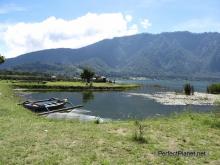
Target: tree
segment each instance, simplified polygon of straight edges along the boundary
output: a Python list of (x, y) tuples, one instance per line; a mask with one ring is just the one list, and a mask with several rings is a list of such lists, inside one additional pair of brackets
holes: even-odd
[(190, 84), (188, 83), (184, 85), (184, 93), (187, 95), (194, 95), (194, 87)]
[(80, 76), (84, 81), (85, 79), (87, 83), (90, 83), (91, 80), (95, 74), (94, 72), (89, 69), (83, 69), (83, 71)]
[(4, 55), (3, 57), (0, 53), (0, 64), (4, 63), (5, 60)]

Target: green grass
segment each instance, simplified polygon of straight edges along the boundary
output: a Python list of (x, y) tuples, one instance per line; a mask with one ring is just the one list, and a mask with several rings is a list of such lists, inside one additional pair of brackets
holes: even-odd
[[(14, 95), (10, 85), (0, 81), (0, 159), (0, 164), (42, 164), (46, 165), (57, 164), (163, 164), (182, 164), (220, 164), (220, 120), (218, 114), (202, 114), (186, 112), (180, 115), (174, 115), (170, 117), (166, 117), (147, 119), (140, 123), (144, 125), (143, 136), (146, 142), (142, 144), (132, 139), (137, 127), (134, 121), (116, 121), (108, 123), (96, 124), (93, 122), (82, 122), (71, 120), (50, 120), (46, 118), (37, 116), (31, 112), (18, 105), (20, 99)], [(161, 157), (154, 153), (161, 151), (176, 151), (180, 150), (187, 151), (205, 151), (209, 154), (204, 157)]]
[(131, 89), (139, 87), (139, 85), (135, 84), (127, 84), (109, 83), (92, 83), (92, 87), (88, 84), (83, 82), (73, 82), (63, 81), (49, 82), (41, 83), (43, 82), (36, 83), (38, 82), (26, 82), (16, 81), (12, 81), (13, 86), (26, 89), (30, 89), (45, 90), (122, 90)]

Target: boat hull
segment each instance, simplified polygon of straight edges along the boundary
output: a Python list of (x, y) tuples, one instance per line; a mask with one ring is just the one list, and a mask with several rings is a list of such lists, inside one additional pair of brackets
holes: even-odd
[(32, 110), (31, 111), (37, 112), (41, 112), (54, 110), (58, 109), (63, 108), (65, 107), (66, 101), (60, 100), (54, 100), (56, 101), (52, 100), (54, 101), (48, 101), (42, 102), (44, 101), (34, 102), (24, 102), (23, 105), (25, 108)]

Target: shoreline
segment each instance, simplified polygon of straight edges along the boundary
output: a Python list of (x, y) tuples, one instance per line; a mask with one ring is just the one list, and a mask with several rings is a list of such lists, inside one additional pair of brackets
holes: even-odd
[(194, 95), (186, 95), (182, 93), (170, 92), (160, 92), (152, 94), (142, 93), (128, 93), (128, 96), (136, 96), (143, 97), (149, 99), (151, 99), (161, 104), (166, 105), (202, 105), (200, 106), (209, 105), (216, 105), (216, 103), (220, 101), (220, 95), (214, 94), (210, 94), (198, 92), (195, 92)]
[(121, 91), (135, 89), (140, 87), (142, 85), (136, 84), (123, 84), (115, 83), (117, 84), (109, 83), (93, 83), (93, 85), (91, 86), (85, 84), (87, 83), (79, 82), (68, 82), (62, 81), (60, 82), (46, 82), (45, 84), (39, 83), (33, 83), (27, 82), (29, 83), (17, 82), (11, 82), (11, 84), (13, 87), (14, 88), (19, 88), (19, 90), (28, 91)]
[(220, 153), (218, 146), (220, 145), (219, 124), (219, 118), (215, 117), (213, 113), (203, 113), (203, 114), (192, 112), (184, 113), (167, 117), (158, 117), (139, 121), (144, 128), (142, 135), (145, 140), (143, 143), (134, 140), (133, 135), (139, 128), (135, 125), (135, 121), (112, 121), (105, 123), (86, 122), (75, 120), (61, 120), (49, 119), (42, 116), (38, 116), (19, 105), (20, 97), (15, 95), (12, 86), (8, 84), (0, 82), (0, 106), (1, 135), (0, 142), (2, 147), (0, 151), (0, 162), (3, 164), (83, 164), (103, 164), (104, 161), (110, 164), (134, 164), (138, 162), (141, 164), (148, 162), (151, 164), (181, 164), (186, 161), (190, 160), (186, 157), (178, 157), (178, 160), (171, 157), (162, 157), (157, 155), (158, 151), (188, 151), (191, 146), (193, 151), (205, 151), (210, 153), (210, 156), (201, 157), (198, 159), (190, 159), (192, 164), (204, 164), (204, 162), (218, 164)]
[(14, 87), (17, 87), (13, 90), (18, 91), (28, 91), (39, 92), (43, 91), (41, 92), (59, 91), (75, 92), (86, 91), (101, 91), (99, 92), (104, 91), (122, 91), (131, 90), (139, 87), (129, 87), (123, 88), (125, 87), (114, 88), (116, 87), (110, 88), (102, 88), (104, 87), (98, 88), (83, 88), (79, 87), (67, 88), (52, 88), (54, 87), (50, 88), (51, 87), (47, 88), (48, 87), (42, 88), (21, 88), (17, 86)]

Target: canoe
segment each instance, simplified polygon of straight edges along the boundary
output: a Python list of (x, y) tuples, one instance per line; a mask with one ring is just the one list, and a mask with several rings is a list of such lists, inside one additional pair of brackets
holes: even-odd
[(66, 99), (61, 100), (56, 98), (50, 98), (50, 99), (34, 101), (25, 101), (23, 104), (24, 107), (31, 110), (35, 112), (38, 112), (49, 111), (62, 108), (64, 107), (67, 102), (68, 104), (68, 100)]

